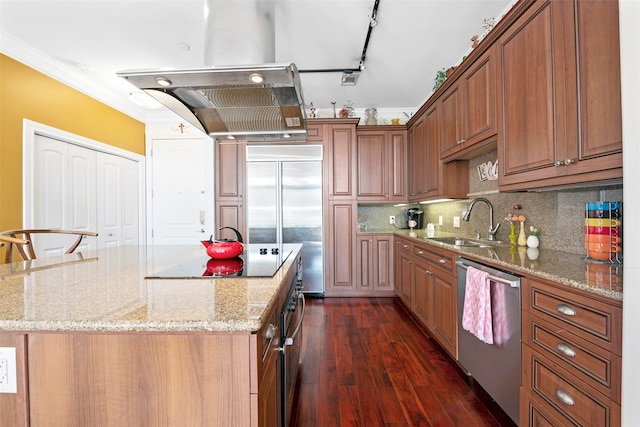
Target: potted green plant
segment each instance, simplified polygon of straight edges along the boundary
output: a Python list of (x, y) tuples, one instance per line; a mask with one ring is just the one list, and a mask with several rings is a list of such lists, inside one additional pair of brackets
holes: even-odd
[(444, 68), (441, 68), (443, 69), (437, 71), (434, 81), (433, 91), (435, 92), (445, 81), (447, 77), (447, 75)]

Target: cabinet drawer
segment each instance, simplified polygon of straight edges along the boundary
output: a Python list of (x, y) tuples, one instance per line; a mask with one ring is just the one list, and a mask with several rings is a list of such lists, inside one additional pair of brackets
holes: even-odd
[(616, 426), (615, 420), (620, 420), (620, 406), (597, 392), (539, 353), (534, 351), (527, 345), (523, 345), (523, 381), (522, 386), (526, 392), (539, 397), (566, 418), (573, 424), (587, 426)]
[(449, 271), (452, 271), (454, 263), (453, 258), (447, 254), (442, 252), (438, 253), (432, 251), (422, 246), (415, 245), (413, 255), (419, 259), (425, 260), (433, 263), (436, 265)]
[(617, 355), (621, 355), (622, 308), (563, 289), (535, 281), (525, 279), (523, 282), (522, 309), (548, 319), (559, 327), (563, 337), (569, 337), (573, 334), (578, 335)]
[(576, 426), (576, 424), (571, 422), (564, 417), (543, 401), (528, 393), (521, 387), (520, 392), (519, 424), (522, 426), (537, 427), (555, 427), (567, 425)]
[(523, 320), (522, 341), (535, 350), (543, 354), (614, 401), (620, 404), (621, 396), (621, 358), (599, 347), (576, 335), (563, 334), (562, 329), (550, 322), (523, 311)]
[(408, 253), (406, 254), (411, 254), (411, 253), (413, 249), (413, 244), (410, 242), (402, 239), (398, 239), (396, 238), (395, 242), (395, 246), (396, 250), (402, 251)]

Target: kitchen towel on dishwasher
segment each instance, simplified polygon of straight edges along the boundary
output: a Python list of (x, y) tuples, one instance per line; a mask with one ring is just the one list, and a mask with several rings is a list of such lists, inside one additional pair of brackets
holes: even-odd
[(493, 337), (491, 307), (490, 286), (489, 275), (488, 273), (472, 267), (468, 267), (466, 274), (465, 296), (464, 300), (462, 322), (462, 327), (487, 344), (493, 344)]

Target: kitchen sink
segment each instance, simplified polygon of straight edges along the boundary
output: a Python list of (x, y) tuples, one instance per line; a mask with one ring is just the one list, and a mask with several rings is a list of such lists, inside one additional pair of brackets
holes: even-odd
[(460, 237), (434, 237), (427, 239), (429, 240), (442, 243), (458, 246), (471, 247), (485, 247), (489, 246), (489, 245), (475, 241)]

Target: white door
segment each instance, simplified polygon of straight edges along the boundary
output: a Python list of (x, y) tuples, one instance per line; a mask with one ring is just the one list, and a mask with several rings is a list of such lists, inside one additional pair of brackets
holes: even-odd
[[(96, 199), (95, 188), (96, 184), (95, 167), (96, 155), (94, 151), (42, 135), (35, 135), (34, 168), (32, 203), (33, 209), (31, 213), (33, 228), (58, 229), (96, 231)], [(38, 257), (61, 254), (77, 239), (72, 236), (50, 234), (34, 236), (34, 246)], [(94, 249), (98, 246), (95, 238), (85, 238), (78, 248), (81, 250)]]
[(212, 196), (213, 181), (206, 176), (212, 175), (213, 157), (212, 142), (201, 138), (197, 139), (154, 139), (152, 143), (152, 163), (151, 212), (152, 240), (154, 245), (165, 244), (190, 244), (209, 238), (213, 233), (213, 207)]
[(138, 175), (137, 162), (107, 153), (98, 152), (96, 156), (97, 194), (97, 203), (98, 243), (99, 247), (109, 247), (127, 244), (138, 244)]
[[(144, 157), (118, 148), (33, 122), (25, 120), (23, 171), (23, 197), (24, 228), (51, 228), (93, 231), (99, 234), (98, 238), (86, 236), (78, 249), (85, 250), (125, 244), (138, 244), (140, 240), (140, 229), (144, 227), (144, 193), (141, 186), (144, 169)], [(60, 254), (74, 242), (76, 238), (52, 234), (42, 236), (34, 242), (37, 257)]]

